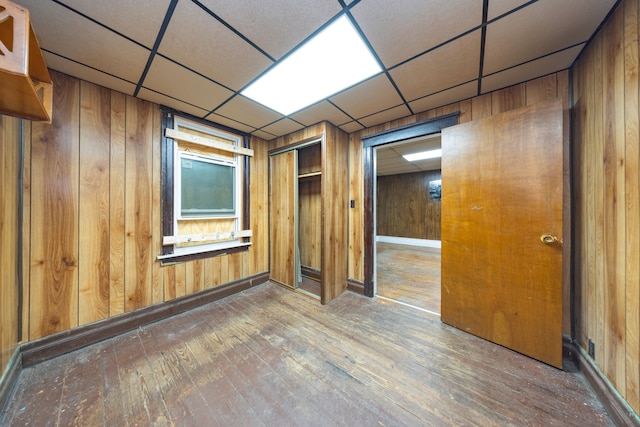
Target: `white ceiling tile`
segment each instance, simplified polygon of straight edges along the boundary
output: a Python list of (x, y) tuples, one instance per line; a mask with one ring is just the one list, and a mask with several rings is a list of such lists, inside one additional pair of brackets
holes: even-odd
[[(392, 66), (388, 71), (402, 96), (381, 73), (380, 78), (331, 97), (336, 106), (324, 101), (292, 115), (292, 119), (306, 125), (328, 120), (349, 133), (373, 125), (405, 115), (402, 97), (415, 113), (473, 96), (479, 70), (480, 30), (461, 35), (480, 24), (482, 0), (405, 0), (398, 2), (383, 0), (340, 1), (336, 0), (248, 0), (241, 2), (221, 0), (179, 0), (158, 53), (202, 75), (194, 77), (181, 68), (166, 66), (156, 56), (145, 82), (166, 95), (143, 89), (140, 95), (160, 103), (201, 116), (223, 95), (211, 80), (237, 92), (273, 64), (270, 57), (278, 57), (327, 23), (346, 5), (384, 64)], [(80, 0), (15, 0), (30, 10), (33, 25), (50, 68), (132, 95), (150, 56), (148, 47), (155, 41), (171, 0), (102, 1)], [(616, 0), (541, 0), (523, 3), (527, 0), (488, 0), (488, 19), (509, 13), (487, 27), (487, 40), (482, 91), (520, 82), (567, 67), (574, 55), (573, 51), (534, 60), (565, 48), (572, 43), (579, 45), (590, 37), (615, 4)], [(283, 116), (239, 96), (212, 114), (231, 127), (250, 132), (279, 120)], [(228, 22), (241, 36), (218, 21), (211, 13)], [(317, 58), (309, 67), (323, 67), (323, 58)], [(275, 136), (261, 130), (267, 140)], [(170, 74), (174, 74), (173, 82), (168, 82)]]
[(246, 85), (256, 76), (273, 63), (269, 59), (191, 1), (179, 1), (159, 48), (160, 53), (182, 64), (203, 74), (217, 82), (234, 90), (238, 90)]
[(391, 76), (407, 100), (411, 100), (430, 95), (477, 78), (478, 74), (480, 57), (480, 31), (476, 31), (468, 35), (435, 50), (395, 69), (390, 72)]
[(382, 61), (387, 67), (391, 67), (409, 58), (421, 53), (481, 24), (482, 20), (482, 1), (420, 0), (404, 0), (400, 2), (385, 0), (365, 0), (353, 7), (352, 11), (353, 15)]
[(584, 46), (585, 45), (579, 45), (575, 47), (537, 60), (482, 78), (482, 93), (486, 93), (545, 75), (568, 68), (573, 62)]
[[(278, 59), (291, 50), (330, 19), (342, 10), (338, 2), (334, 0), (271, 0), (267, 2), (263, 0), (245, 0), (238, 2), (223, 0), (201, 0), (201, 2), (222, 19), (274, 58)], [(313, 13), (307, 13), (312, 9)]]
[(143, 86), (201, 108), (210, 111), (231, 97), (234, 93), (227, 89), (160, 56), (156, 55), (143, 83)]
[(382, 111), (360, 119), (358, 121), (367, 127), (373, 126), (376, 124), (382, 123), (408, 116), (412, 113), (410, 111), (404, 104), (387, 110)]
[(560, 2), (555, 0), (539, 0), (539, 1), (487, 26), (484, 67), (484, 74), (490, 74), (524, 62), (588, 40), (603, 18), (611, 8), (616, 0), (564, 0)]
[(336, 125), (342, 124), (352, 120), (349, 116), (345, 114), (339, 109), (330, 103), (325, 101), (314, 105), (292, 115), (292, 118), (308, 126), (326, 120)]
[(531, 0), (489, 0), (488, 14), (487, 18), (489, 21), (520, 6), (526, 3)]
[(44, 56), (46, 64), (50, 68), (86, 81), (124, 93), (128, 95), (133, 95), (136, 85), (126, 81), (86, 66), (77, 63), (53, 54), (45, 52)]
[(98, 1), (76, 0), (61, 0), (68, 6), (125, 35), (151, 49), (154, 44), (171, 0), (120, 0)]
[(391, 159), (398, 158), (398, 153), (394, 150), (391, 148), (378, 148), (376, 151), (377, 160), (379, 161), (383, 159)]
[(477, 81), (473, 81), (435, 94), (421, 98), (409, 103), (412, 110), (416, 113), (443, 106), (469, 98), (477, 95), (478, 85)]
[(266, 141), (269, 141), (275, 138), (276, 138), (276, 136), (268, 133), (261, 130), (260, 130), (253, 132), (253, 136), (254, 135)]
[(220, 116), (214, 113), (206, 116), (205, 119), (212, 122), (234, 129), (238, 131), (249, 133), (253, 132), (256, 129), (241, 123), (237, 122), (228, 118)]
[(331, 101), (352, 117), (357, 119), (388, 108), (394, 107), (402, 103), (402, 99), (397, 92), (389, 80), (383, 73), (378, 76), (366, 81), (330, 98)]
[(245, 124), (257, 128), (261, 128), (282, 118), (280, 114), (274, 112), (242, 96), (237, 96), (221, 107), (214, 113), (227, 117), (232, 118)]
[(170, 107), (176, 110), (190, 114), (197, 117), (202, 117), (208, 113), (208, 111), (172, 98), (162, 94), (154, 92), (143, 87), (138, 93), (138, 97), (145, 100)]
[[(150, 51), (84, 18), (80, 15), (64, 7), (53, 2), (44, 2), (37, 0), (21, 0), (19, 4), (29, 9), (32, 25), (42, 48), (64, 57), (71, 58), (78, 62), (103, 71), (136, 84), (144, 70)], [(61, 31), (68, 28), (73, 31)]]
[(262, 130), (278, 136), (285, 135), (301, 129), (303, 128), (303, 126), (287, 118), (285, 118), (260, 129)]
[(346, 123), (339, 126), (342, 130), (348, 133), (350, 133), (358, 131), (364, 129), (364, 126), (363, 126), (358, 123), (354, 121), (348, 123)]
[(421, 171), (437, 170), (441, 168), (441, 158), (427, 159), (415, 162), (410, 162), (404, 159), (401, 155), (437, 149), (441, 147), (441, 136), (438, 134), (420, 137), (405, 141), (384, 146), (376, 149), (376, 175), (387, 175), (409, 173)]

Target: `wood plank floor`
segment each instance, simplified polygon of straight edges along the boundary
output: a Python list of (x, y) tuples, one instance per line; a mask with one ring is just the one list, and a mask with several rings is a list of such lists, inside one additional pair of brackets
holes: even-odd
[(439, 314), (441, 303), (441, 277), (440, 273), (441, 265), (441, 248), (434, 248), (404, 245), (377, 241), (376, 246), (376, 295)]
[(269, 282), (194, 310), (25, 369), (19, 377), (18, 386), (0, 418), (1, 426), (149, 426), (371, 426), (375, 425), (586, 426), (609, 426), (613, 425), (582, 376), (574, 371), (561, 371), (442, 324), (437, 317), (402, 305), (387, 305), (348, 291), (324, 307), (314, 300)]

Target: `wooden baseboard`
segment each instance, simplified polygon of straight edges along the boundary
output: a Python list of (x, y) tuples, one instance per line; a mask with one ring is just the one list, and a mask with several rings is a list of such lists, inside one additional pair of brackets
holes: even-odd
[(621, 426), (640, 426), (640, 418), (613, 386), (603, 373), (595, 364), (591, 358), (581, 346), (574, 344), (574, 353), (576, 356), (579, 368), (594, 391), (607, 410), (615, 424)]
[(347, 290), (348, 290), (361, 295), (364, 295), (364, 283), (356, 280), (354, 279), (347, 279)]
[(20, 373), (22, 369), (22, 360), (20, 346), (17, 346), (6, 368), (4, 373), (0, 378), (0, 412), (4, 412), (4, 409), (11, 396), (17, 382)]
[(270, 275), (266, 272), (242, 279), (162, 303), (130, 312), (108, 319), (83, 326), (24, 344), (21, 348), (22, 358), (22, 366), (27, 367), (69, 352), (101, 341), (142, 326), (206, 304), (268, 281)]
[(301, 266), (301, 271), (302, 275), (320, 281), (321, 279), (321, 272), (320, 270), (305, 266)]

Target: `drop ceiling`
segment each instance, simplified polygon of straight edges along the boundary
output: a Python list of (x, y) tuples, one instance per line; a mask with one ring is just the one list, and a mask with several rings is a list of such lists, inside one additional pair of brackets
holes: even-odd
[[(401, 1), (377, 0), (120, 0), (100, 1), (78, 0), (13, 0), (30, 10), (32, 23), (49, 67), (91, 82), (244, 131), (269, 140), (324, 120), (350, 132), (461, 100), (568, 68), (614, 6), (616, 0), (405, 0)], [(240, 95), (240, 91), (306, 40), (346, 12), (383, 66), (382, 73), (289, 116), (283, 116)], [(323, 57), (308, 66), (323, 67)]]

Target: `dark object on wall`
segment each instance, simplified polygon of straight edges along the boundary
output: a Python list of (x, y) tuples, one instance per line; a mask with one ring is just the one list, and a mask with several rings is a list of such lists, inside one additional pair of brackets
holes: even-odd
[(432, 180), (434, 181), (429, 181), (429, 191), (430, 199), (433, 201), (441, 201), (441, 180)]

